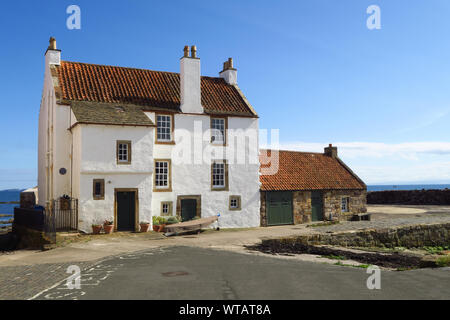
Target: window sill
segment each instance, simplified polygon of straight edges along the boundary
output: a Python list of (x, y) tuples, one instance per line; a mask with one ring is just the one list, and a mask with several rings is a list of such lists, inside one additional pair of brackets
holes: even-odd
[(217, 188), (212, 187), (211, 190), (212, 191), (229, 191), (229, 188), (227, 187), (219, 187), (221, 188), (217, 187)]
[(153, 188), (153, 192), (172, 192), (172, 188), (161, 189), (157, 188)]
[(168, 145), (175, 145), (175, 142), (173, 141), (157, 141), (156, 139), (155, 144)]

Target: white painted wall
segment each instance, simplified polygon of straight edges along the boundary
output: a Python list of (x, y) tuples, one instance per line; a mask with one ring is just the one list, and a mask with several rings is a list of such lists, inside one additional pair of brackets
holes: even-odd
[[(259, 181), (258, 142), (252, 145), (254, 152), (253, 164), (229, 164), (229, 191), (211, 191), (211, 161), (202, 162), (198, 164), (178, 164), (172, 158), (172, 192), (153, 192), (152, 212), (159, 216), (161, 209), (161, 202), (168, 201), (173, 201), (173, 215), (176, 211), (177, 197), (185, 195), (201, 195), (202, 217), (208, 217), (221, 213), (220, 226), (226, 228), (249, 227), (256, 227), (260, 225), (259, 209), (260, 205), (259, 190)], [(174, 146), (154, 144), (154, 159), (170, 159), (175, 148), (179, 147), (180, 129), (194, 132), (194, 123), (200, 124), (204, 131), (210, 128), (210, 117), (205, 115), (195, 115), (175, 114), (175, 140), (178, 144)], [(228, 129), (244, 129), (258, 130), (258, 119), (237, 117), (228, 117)], [(242, 211), (229, 211), (229, 195), (241, 195)], [(229, 147), (217, 146), (212, 146), (208, 138), (200, 144), (200, 149), (211, 148), (218, 151), (228, 150), (225, 158), (229, 161)], [(244, 152), (248, 158), (251, 153), (248, 145)], [(216, 159), (224, 159), (217, 155)], [(190, 144), (194, 146), (194, 140)]]
[[(153, 161), (153, 128), (143, 127), (90, 125), (80, 124), (74, 127), (74, 133), (76, 144), (74, 148), (74, 159), (80, 159), (80, 167), (73, 170), (79, 170), (79, 191), (74, 192), (78, 194), (79, 204), (79, 227), (81, 231), (92, 232), (91, 225), (114, 217), (114, 188), (138, 188), (139, 203), (138, 220), (151, 222), (152, 183)], [(130, 165), (118, 165), (116, 159), (116, 144), (117, 140), (130, 140), (132, 144), (132, 160)], [(93, 179), (105, 179), (105, 200), (93, 200)]]
[(181, 104), (180, 109), (185, 113), (203, 113), (203, 108), (201, 104), (201, 79), (200, 81), (201, 74), (200, 59), (196, 58), (182, 57), (180, 63), (180, 90)]

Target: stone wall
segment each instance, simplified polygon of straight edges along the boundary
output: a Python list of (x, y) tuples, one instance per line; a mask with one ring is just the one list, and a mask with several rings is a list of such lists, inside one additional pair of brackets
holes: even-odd
[(293, 191), (293, 205), (294, 223), (297, 224), (307, 223), (312, 221), (311, 216), (312, 216), (311, 197), (311, 191)]
[[(324, 216), (325, 220), (329, 220), (330, 214), (333, 220), (346, 220), (350, 219), (353, 215), (367, 212), (366, 203), (366, 190), (330, 190), (324, 192), (323, 196), (324, 200)], [(343, 197), (349, 197), (348, 212), (342, 212), (342, 207), (341, 209), (342, 201), (341, 203)]]
[(322, 233), (284, 238), (263, 240), (263, 244), (273, 247), (280, 246), (313, 245), (332, 245), (348, 247), (383, 247), (392, 248), (399, 247), (414, 248), (428, 246), (448, 246), (450, 235), (450, 223), (444, 223), (427, 225), (429, 224), (406, 226), (400, 226), (391, 228), (379, 229), (369, 229), (358, 231), (342, 232), (330, 234), (326, 234)]
[(392, 191), (385, 191), (369, 192), (367, 196), (367, 203), (372, 204), (394, 204), (417, 205), (450, 205), (450, 189), (446, 189), (442, 190), (424, 190)]
[[(348, 220), (355, 214), (363, 213), (367, 212), (366, 205), (366, 190), (328, 190), (323, 192), (324, 217), (327, 221), (329, 218), (330, 214), (332, 214), (333, 220)], [(298, 224), (307, 223), (312, 221), (311, 191), (293, 191), (293, 206), (294, 224)], [(267, 226), (266, 207), (266, 192), (262, 191), (260, 193), (261, 201), (260, 214), (261, 222), (261, 226)], [(342, 197), (349, 197), (349, 211), (345, 213), (341, 211), (341, 201)]]

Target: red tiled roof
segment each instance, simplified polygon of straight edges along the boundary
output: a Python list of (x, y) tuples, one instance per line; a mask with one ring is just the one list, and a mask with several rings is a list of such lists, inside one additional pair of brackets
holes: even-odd
[[(340, 159), (336, 159), (319, 153), (312, 153), (288, 151), (279, 151), (279, 171), (274, 175), (261, 175), (260, 178), (262, 191), (302, 190), (319, 190), (342, 189), (366, 189), (365, 184), (349, 169), (345, 165)], [(260, 158), (261, 168), (271, 166), (267, 162), (273, 151), (269, 150), (261, 150)]]
[[(61, 66), (57, 67), (62, 101), (83, 101), (113, 103), (124, 103), (138, 105), (151, 108), (158, 108), (179, 111), (180, 101), (180, 74), (174, 73), (112, 66), (108, 66), (62, 61)], [(201, 77), (201, 88), (202, 94), (201, 101), (206, 113), (233, 114), (247, 116), (256, 116), (236, 87), (229, 85), (221, 78)]]

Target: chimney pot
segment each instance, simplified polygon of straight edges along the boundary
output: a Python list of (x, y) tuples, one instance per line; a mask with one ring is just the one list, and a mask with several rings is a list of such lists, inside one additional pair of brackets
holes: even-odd
[(195, 45), (194, 44), (191, 48), (191, 57), (193, 58), (197, 58), (197, 49)]
[(184, 57), (189, 57), (189, 46), (186, 45), (184, 48)]
[(57, 40), (53, 37), (50, 37), (49, 41), (49, 45), (48, 49), (51, 50), (57, 50), (56, 41)]

